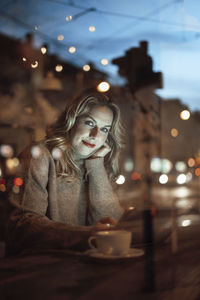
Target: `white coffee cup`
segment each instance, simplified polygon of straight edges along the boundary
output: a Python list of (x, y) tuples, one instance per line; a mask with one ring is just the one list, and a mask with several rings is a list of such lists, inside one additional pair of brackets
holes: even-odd
[[(132, 233), (128, 231), (122, 230), (111, 230), (109, 231), (102, 231), (96, 232), (96, 234), (88, 239), (89, 246), (93, 249), (97, 249), (100, 253), (107, 255), (124, 255), (128, 254), (130, 249), (132, 236)], [(92, 242), (94, 239), (96, 242), (97, 247), (94, 246)]]

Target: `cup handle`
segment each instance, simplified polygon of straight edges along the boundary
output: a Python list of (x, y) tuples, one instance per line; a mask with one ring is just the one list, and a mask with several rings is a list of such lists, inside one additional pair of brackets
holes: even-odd
[(88, 243), (91, 249), (92, 248), (93, 249), (97, 249), (92, 243), (93, 240), (96, 240), (96, 237), (95, 236), (91, 236), (90, 238), (89, 236)]

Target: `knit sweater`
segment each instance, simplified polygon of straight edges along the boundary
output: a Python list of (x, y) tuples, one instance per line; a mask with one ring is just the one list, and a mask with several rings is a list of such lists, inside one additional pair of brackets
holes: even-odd
[[(24, 183), (20, 195), (12, 194), (11, 200), (12, 206), (12, 211), (8, 227), (8, 242), (9, 246), (16, 249), (25, 247), (38, 248), (69, 248), (77, 244), (82, 240), (86, 240), (91, 234), (93, 225), (98, 222), (101, 218), (108, 217), (119, 219), (122, 213), (122, 209), (116, 196), (113, 191), (104, 166), (104, 158), (87, 159), (84, 161), (80, 161), (82, 171), (79, 178), (71, 178), (63, 176), (57, 176), (56, 169), (56, 162), (45, 145), (39, 143), (40, 152), (39, 156), (35, 158), (31, 156), (31, 146), (24, 150), (21, 156), (22, 176)], [(88, 175), (88, 181), (85, 181), (83, 175), (85, 169)]]

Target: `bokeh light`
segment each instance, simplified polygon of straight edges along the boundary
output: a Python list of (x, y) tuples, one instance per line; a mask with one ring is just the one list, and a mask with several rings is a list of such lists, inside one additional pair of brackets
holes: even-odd
[(41, 50), (42, 54), (46, 54), (47, 52), (47, 48), (43, 46), (42, 48), (41, 46)]
[(131, 175), (131, 179), (134, 181), (141, 180), (142, 178), (141, 174), (138, 172), (133, 172)]
[(15, 177), (13, 181), (14, 185), (18, 186), (22, 186), (23, 184), (23, 179), (19, 177), (16, 177), (16, 179)]
[(52, 153), (53, 158), (56, 160), (60, 159), (62, 155), (62, 151), (58, 148), (57, 147), (53, 148), (51, 153)]
[(196, 176), (200, 176), (200, 168), (196, 168), (195, 170), (195, 174)]
[(8, 169), (12, 169), (18, 167), (19, 165), (19, 159), (17, 158), (9, 158), (7, 159), (6, 160), (6, 166)]
[(35, 69), (36, 68), (37, 68), (39, 64), (38, 61), (35, 61), (35, 62), (31, 64), (31, 67)]
[(95, 26), (89, 26), (89, 30), (90, 32), (94, 32), (96, 30)]
[(41, 150), (39, 146), (33, 146), (31, 149), (31, 154), (33, 158), (37, 159), (41, 154)]
[(6, 187), (5, 184), (0, 184), (0, 190), (1, 192), (5, 192), (6, 191)]
[(177, 129), (176, 128), (172, 128), (171, 131), (171, 136), (175, 138), (176, 137), (177, 137), (179, 133)]
[(130, 158), (128, 158), (124, 163), (124, 167), (125, 171), (130, 172), (133, 170), (134, 166), (133, 160)]
[(184, 172), (185, 171), (187, 167), (185, 162), (181, 161), (177, 161), (175, 164), (175, 169), (179, 172)]
[(18, 194), (20, 191), (20, 187), (16, 185), (13, 185), (12, 190), (15, 194)]
[(187, 179), (185, 174), (181, 173), (183, 174), (179, 174), (177, 177), (177, 183), (180, 184), (185, 184)]
[(58, 72), (61, 72), (63, 70), (63, 66), (61, 65), (56, 65), (55, 69), (57, 73)]
[(191, 172), (188, 172), (186, 175), (186, 182), (190, 182), (191, 181), (193, 176)]
[(188, 120), (190, 117), (190, 112), (187, 110), (183, 110), (182, 112), (181, 110), (180, 117), (182, 120)]
[(160, 159), (159, 157), (155, 157), (153, 158), (152, 158), (151, 162), (150, 167), (153, 172), (156, 172), (161, 173), (159, 172), (165, 173), (169, 173), (171, 170), (173, 165), (172, 164), (170, 160), (166, 159)]
[(125, 180), (125, 177), (123, 175), (119, 175), (119, 176), (116, 181), (116, 183), (120, 185), (123, 184), (124, 184)]
[(3, 143), (0, 147), (0, 155), (7, 158), (11, 158), (13, 156), (14, 152), (13, 148), (12, 147), (12, 146), (4, 144)]
[(191, 220), (187, 219), (186, 219), (184, 220), (183, 220), (181, 225), (182, 227), (186, 227), (190, 225), (191, 225)]
[(65, 20), (68, 22), (72, 20), (72, 16), (70, 15), (68, 16), (66, 16)]
[(57, 39), (60, 41), (64, 40), (64, 36), (62, 35), (58, 35)]
[(101, 59), (101, 64), (105, 66), (108, 65), (108, 60), (106, 58), (102, 58), (104, 59)]
[(166, 174), (162, 174), (161, 176), (160, 174), (159, 181), (161, 184), (166, 184), (168, 181), (168, 176)]
[(109, 90), (110, 88), (110, 84), (108, 82), (104, 81), (98, 84), (100, 85), (97, 86), (97, 90), (100, 92), (105, 92)]
[(70, 54), (71, 53), (72, 54), (76, 52), (76, 47), (72, 46), (70, 46), (68, 50)]
[(187, 162), (189, 167), (194, 167), (195, 165), (195, 159), (191, 157), (190, 157)]
[(83, 67), (83, 70), (87, 72), (90, 71), (90, 66), (87, 64), (86, 63)]

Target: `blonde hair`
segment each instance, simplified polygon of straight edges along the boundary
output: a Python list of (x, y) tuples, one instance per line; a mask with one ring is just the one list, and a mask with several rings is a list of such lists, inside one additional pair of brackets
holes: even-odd
[(65, 109), (58, 119), (52, 126), (47, 129), (47, 133), (45, 143), (50, 150), (56, 147), (62, 150), (62, 156), (57, 160), (56, 165), (57, 174), (63, 176), (78, 176), (79, 171), (80, 171), (79, 167), (74, 159), (70, 139), (70, 133), (75, 124), (78, 117), (87, 113), (95, 106), (105, 106), (111, 109), (113, 113), (113, 120), (112, 124), (111, 129), (108, 134), (107, 141), (112, 150), (104, 157), (104, 163), (108, 173), (109, 177), (114, 178), (118, 175), (119, 152), (122, 146), (122, 127), (120, 121), (120, 111), (117, 105), (112, 102), (106, 95), (98, 93), (93, 93), (86, 96), (75, 98), (72, 102), (70, 106)]

